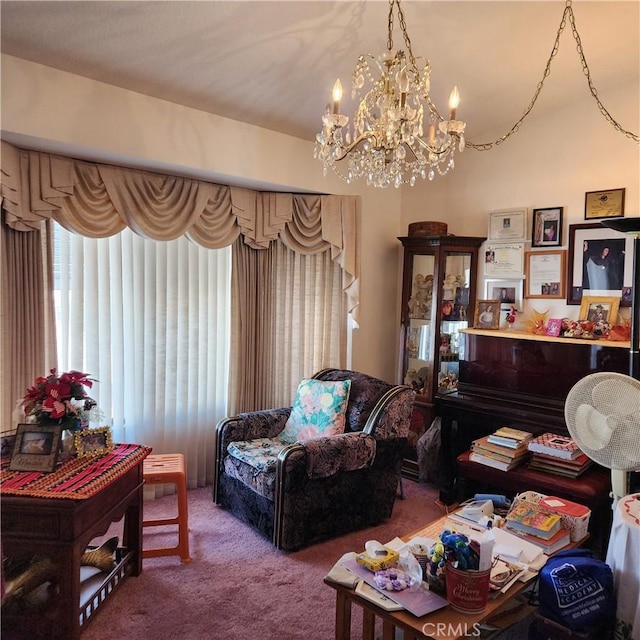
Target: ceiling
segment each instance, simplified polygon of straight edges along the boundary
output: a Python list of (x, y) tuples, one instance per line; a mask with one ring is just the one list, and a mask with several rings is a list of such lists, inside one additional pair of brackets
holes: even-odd
[[(169, 1), (0, 1), (1, 52), (148, 95), (313, 141), (336, 77), (340, 76), (349, 97), (350, 75), (360, 53), (382, 53), (386, 47), (388, 3), (384, 1)], [(451, 86), (457, 84), (462, 97), (457, 116), (467, 122), (467, 138), (482, 143), (489, 133), (505, 134), (529, 105), (549, 57), (564, 10), (565, 1), (406, 1), (402, 4), (414, 54), (431, 59), (433, 100), (444, 114)], [(601, 1), (573, 0), (578, 30), (595, 85), (603, 95), (608, 88), (639, 80), (640, 71), (640, 1)], [(557, 105), (588, 97), (589, 92), (569, 23), (534, 113), (541, 114)], [(395, 17), (394, 47), (406, 48)], [(345, 111), (351, 112), (350, 99), (345, 99)], [(622, 123), (636, 131), (638, 123)]]

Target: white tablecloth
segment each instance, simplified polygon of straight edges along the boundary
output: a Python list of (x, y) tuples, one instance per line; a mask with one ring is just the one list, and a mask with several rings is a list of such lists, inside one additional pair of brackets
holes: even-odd
[(613, 516), (613, 522), (606, 561), (613, 571), (614, 583), (617, 595), (617, 637), (635, 640), (640, 640), (640, 493), (629, 495), (619, 500)]

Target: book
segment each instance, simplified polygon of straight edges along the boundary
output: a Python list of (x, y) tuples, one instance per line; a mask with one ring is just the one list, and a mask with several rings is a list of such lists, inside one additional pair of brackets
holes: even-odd
[(548, 540), (561, 528), (561, 515), (554, 513), (550, 513), (535, 503), (522, 501), (524, 502), (516, 502), (507, 514), (505, 519), (506, 523), (510, 528)]
[(510, 458), (527, 454), (528, 450), (525, 443), (523, 443), (514, 448), (498, 444), (493, 443), (489, 441), (489, 436), (484, 436), (484, 437), (473, 440), (471, 446), (471, 450), (483, 451), (485, 452), (490, 451), (496, 454)]
[(528, 442), (533, 436), (532, 434), (528, 432), (507, 427), (502, 427), (487, 437), (487, 441), (490, 443), (504, 446), (515, 449)]
[(500, 470), (506, 471), (510, 470), (519, 465), (524, 461), (524, 458), (519, 458), (509, 461), (500, 460), (482, 455), (472, 451), (469, 455), (469, 460), (487, 466)]
[(545, 433), (532, 439), (528, 443), (528, 447), (530, 451), (544, 454), (564, 459), (574, 459), (583, 454), (574, 440), (568, 436), (564, 436), (551, 433)]
[(513, 455), (497, 453), (495, 451), (478, 446), (476, 447), (472, 447), (472, 452), (487, 457), (506, 462), (523, 459), (529, 455), (526, 449), (524, 452)]
[(505, 527), (511, 533), (522, 539), (535, 545), (541, 549), (544, 554), (548, 555), (556, 552), (568, 545), (571, 541), (570, 530), (561, 527), (550, 539), (546, 540), (534, 535), (528, 534), (519, 530), (514, 529), (506, 524)]
[(532, 452), (527, 466), (531, 469), (572, 478), (576, 478), (581, 475), (593, 465), (593, 461), (584, 454), (573, 460), (567, 460)]

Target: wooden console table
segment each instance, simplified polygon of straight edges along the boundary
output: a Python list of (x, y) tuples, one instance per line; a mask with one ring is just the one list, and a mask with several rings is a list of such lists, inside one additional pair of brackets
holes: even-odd
[[(12, 603), (2, 609), (2, 637), (11, 640), (44, 638), (48, 640), (77, 639), (84, 624), (94, 617), (96, 611), (113, 591), (114, 587), (128, 575), (138, 575), (142, 568), (142, 535), (143, 461), (151, 449), (135, 445), (119, 445), (113, 452), (93, 461), (73, 460), (64, 464), (54, 474), (12, 473), (3, 471), (1, 493), (2, 558), (17, 558), (48, 557), (57, 569), (57, 575), (52, 581), (45, 601), (32, 609)], [(82, 593), (80, 575), (81, 557), (92, 539), (105, 533), (111, 524), (124, 517), (123, 539), (117, 553), (115, 566), (112, 572), (101, 574), (98, 586), (89, 594)], [(28, 477), (43, 475), (39, 482), (26, 482)], [(66, 464), (73, 466), (73, 473), (64, 473)], [(53, 478), (55, 474), (62, 477), (61, 482)], [(76, 499), (67, 497), (75, 491)], [(48, 489), (46, 475), (51, 476)], [(18, 486), (25, 478), (25, 487)]]

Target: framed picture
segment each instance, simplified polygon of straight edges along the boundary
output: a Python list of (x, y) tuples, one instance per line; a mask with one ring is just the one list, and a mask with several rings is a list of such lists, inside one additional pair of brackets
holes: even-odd
[(16, 436), (16, 429), (12, 430), (3, 431), (0, 435), (0, 457), (9, 459), (12, 454), (15, 442)]
[(566, 252), (562, 250), (549, 251), (527, 252), (525, 256), (525, 271), (526, 277), (525, 298), (565, 298), (565, 268)]
[(622, 298), (625, 292), (625, 299), (620, 301), (620, 306), (626, 307), (631, 306), (631, 288), (633, 284), (633, 239), (632, 235), (604, 227), (599, 223), (583, 223), (569, 226), (569, 236), (567, 282), (567, 304), (580, 304), (583, 295)]
[(485, 282), (485, 298), (490, 299), (497, 299), (500, 303), (502, 307), (507, 306), (514, 306), (518, 311), (522, 311), (523, 283), (522, 279), (487, 279)]
[(545, 247), (560, 246), (562, 242), (563, 207), (556, 207), (554, 208), (548, 208), (534, 209), (532, 217), (532, 247)]
[(489, 221), (488, 240), (507, 242), (523, 241), (527, 240), (527, 208), (517, 208), (490, 212), (489, 215)]
[(518, 278), (523, 276), (524, 260), (524, 243), (503, 244), (493, 243), (485, 243), (484, 248), (484, 275), (489, 278)]
[(584, 296), (581, 303), (579, 320), (587, 320), (596, 324), (603, 322), (613, 324), (617, 322), (619, 303), (619, 298), (614, 297)]
[(86, 457), (103, 455), (109, 452), (113, 449), (113, 445), (110, 427), (106, 426), (101, 428), (85, 429), (75, 433), (74, 440), (75, 449), (78, 457)]
[(560, 336), (562, 329), (562, 322), (563, 322), (561, 318), (552, 318), (548, 320), (546, 334), (550, 336), (556, 337)]
[(474, 328), (496, 330), (499, 328), (500, 318), (500, 300), (489, 299), (489, 300), (476, 300), (474, 319)]
[(615, 189), (600, 191), (587, 192), (585, 196), (585, 220), (616, 217), (622, 217), (624, 213), (625, 188)]
[(13, 471), (25, 471), (52, 472), (55, 468), (59, 451), (62, 429), (62, 425), (49, 425), (45, 426), (34, 424), (18, 424), (9, 469)]

